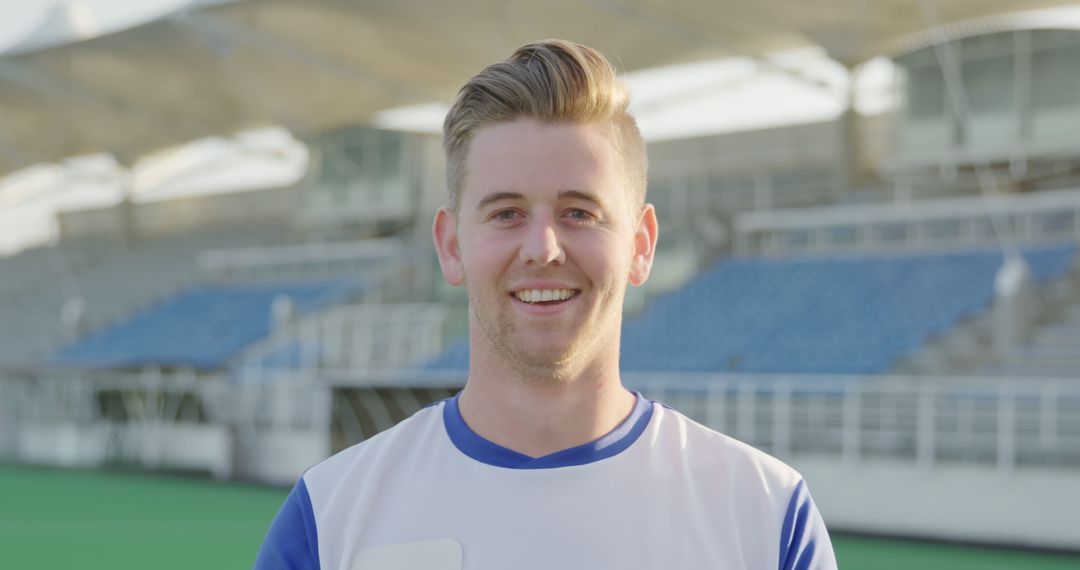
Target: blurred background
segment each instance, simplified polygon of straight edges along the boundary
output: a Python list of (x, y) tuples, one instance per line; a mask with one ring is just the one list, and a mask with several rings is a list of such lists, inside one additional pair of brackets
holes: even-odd
[(446, 199), (439, 131), (448, 103), (465, 80), (527, 41), (561, 36), (599, 48), (623, 71), (650, 154), (649, 196), (662, 222), (656, 267), (649, 283), (628, 293), (622, 356), (625, 384), (789, 462), (804, 474), (833, 533), (841, 568), (1080, 568), (1080, 5), (1048, 0), (762, 0), (753, 3), (694, 0), (400, 0), (45, 0), (0, 6), (0, 567), (248, 567), (283, 496), (305, 468), (460, 390), (467, 364), (465, 295), (442, 284), (430, 238), (431, 215)]

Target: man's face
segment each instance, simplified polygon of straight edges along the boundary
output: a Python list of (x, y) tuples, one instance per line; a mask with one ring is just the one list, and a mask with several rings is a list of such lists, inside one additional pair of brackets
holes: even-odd
[(608, 130), (598, 124), (542, 123), (527, 118), (478, 128), (470, 145), (458, 212), (443, 210), (437, 215), (434, 230), (444, 276), (451, 285), (466, 284), (470, 308), (470, 324), (474, 350), (491, 350), (496, 358), (529, 373), (558, 373), (617, 352), (623, 299), (627, 283), (640, 284), (648, 277), (657, 233), (653, 207), (636, 205)]

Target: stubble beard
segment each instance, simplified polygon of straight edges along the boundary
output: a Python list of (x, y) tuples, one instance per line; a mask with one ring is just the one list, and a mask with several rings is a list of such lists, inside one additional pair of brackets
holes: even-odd
[[(475, 322), (479, 325), (485, 343), (491, 347), (500, 361), (511, 367), (518, 376), (529, 381), (550, 385), (559, 385), (568, 383), (590, 364), (590, 359), (600, 350), (606, 339), (603, 330), (617, 326), (621, 309), (620, 297), (615, 290), (606, 292), (600, 300), (599, 311), (583, 322), (571, 337), (559, 346), (533, 351), (518, 342), (518, 326), (511, 321), (506, 313), (491, 309), (492, 305), (477, 302), (471, 289), (467, 288), (467, 294)], [(613, 334), (619, 335), (619, 331), (615, 329)]]

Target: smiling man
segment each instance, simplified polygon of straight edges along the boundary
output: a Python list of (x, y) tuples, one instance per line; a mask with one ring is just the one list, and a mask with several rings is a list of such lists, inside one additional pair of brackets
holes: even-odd
[(507, 60), (488, 67), (463, 86), (443, 125), (451, 203), (437, 213), (432, 231), (445, 280), (467, 290), (470, 322), (470, 367), (466, 387), (458, 396), (422, 410), (402, 423), (313, 467), (301, 478), (274, 521), (256, 563), (257, 568), (432, 569), (699, 569), (836, 568), (828, 534), (800, 475), (779, 461), (623, 388), (617, 364), (625, 288), (648, 279), (659, 232), (653, 207), (645, 203), (646, 160), (643, 140), (627, 110), (628, 94), (605, 58), (590, 48), (556, 39), (522, 47)]

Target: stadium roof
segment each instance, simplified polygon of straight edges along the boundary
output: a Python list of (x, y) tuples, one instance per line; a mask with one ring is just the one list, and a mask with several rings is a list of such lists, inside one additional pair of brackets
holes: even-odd
[(753, 56), (765, 66), (782, 67), (766, 55), (776, 49), (817, 45), (848, 66), (917, 41), (913, 36), (932, 27), (1020, 10), (1069, 4), (1060, 0), (834, 0), (760, 0), (754, 3), (710, 0), (475, 0), (467, 3), (436, 0), (246, 0), (238, 2), (195, 0), (181, 9), (135, 27), (91, 37), (56, 18), (0, 58), (0, 174), (31, 164), (106, 151), (128, 165), (144, 154), (197, 138), (269, 125), (284, 125), (300, 136), (346, 125), (367, 123), (377, 112), (402, 105), (449, 100), (465, 79), (524, 42), (546, 37), (564, 37), (590, 44), (613, 56), (625, 71), (727, 55)]

